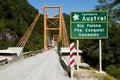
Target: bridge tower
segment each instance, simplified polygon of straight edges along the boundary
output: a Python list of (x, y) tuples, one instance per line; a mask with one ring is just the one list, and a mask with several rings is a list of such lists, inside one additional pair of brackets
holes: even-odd
[[(62, 30), (61, 21), (62, 20), (62, 15), (61, 15), (61, 6), (60, 5), (59, 6), (47, 6), (47, 5), (44, 5), (44, 49), (47, 49), (47, 31), (51, 31), (51, 30), (58, 31), (59, 33), (58, 34), (59, 41), (61, 39), (61, 36), (62, 34), (61, 34), (62, 32), (61, 30)], [(49, 11), (55, 9), (55, 13), (57, 12), (58, 14), (53, 16), (53, 14), (52, 13), (50, 14), (51, 11)], [(49, 16), (49, 14), (52, 15), (52, 16)], [(58, 12), (57, 11), (58, 11)]]

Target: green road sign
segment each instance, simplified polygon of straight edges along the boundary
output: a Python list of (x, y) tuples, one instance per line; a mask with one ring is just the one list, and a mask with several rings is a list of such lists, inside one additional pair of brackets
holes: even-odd
[(70, 23), (70, 33), (71, 39), (99, 39), (108, 38), (108, 12), (106, 11), (87, 11), (85, 12), (71, 12)]

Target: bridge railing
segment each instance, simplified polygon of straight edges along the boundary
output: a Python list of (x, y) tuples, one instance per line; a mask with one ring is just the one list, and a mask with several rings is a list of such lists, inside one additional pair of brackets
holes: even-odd
[(30, 36), (37, 21), (38, 21), (40, 14), (39, 12), (37, 15), (30, 26), (24, 34), (23, 36), (18, 43), (16, 47), (24, 47)]
[(39, 53), (42, 53), (44, 51), (42, 50), (38, 50), (34, 51), (31, 51), (23, 53), (24, 58), (30, 57), (35, 55)]
[(63, 14), (61, 12), (62, 16), (62, 47), (69, 47), (69, 38), (66, 26)]

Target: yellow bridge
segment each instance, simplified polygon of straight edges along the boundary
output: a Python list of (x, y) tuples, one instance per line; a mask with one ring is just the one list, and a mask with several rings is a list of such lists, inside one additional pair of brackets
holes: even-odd
[[(44, 49), (47, 49), (47, 45), (48, 47), (47, 42), (47, 31), (57, 31), (58, 33), (59, 34), (54, 34), (53, 37), (53, 41), (61, 42), (62, 46), (64, 47), (68, 47), (69, 45), (69, 39), (68, 34), (67, 32), (65, 23), (64, 18), (62, 12), (61, 6), (60, 5), (58, 6), (50, 6), (44, 5), (42, 11), (43, 9), (44, 15)], [(22, 38), (21, 38), (16, 47), (24, 47), (32, 32), (35, 25), (37, 21), (40, 17), (41, 13), (38, 13), (30, 26), (27, 30)], [(55, 9), (55, 12), (53, 12), (58, 14), (56, 15), (49, 16), (49, 14), (53, 14), (54, 13), (49, 10), (54, 9)]]

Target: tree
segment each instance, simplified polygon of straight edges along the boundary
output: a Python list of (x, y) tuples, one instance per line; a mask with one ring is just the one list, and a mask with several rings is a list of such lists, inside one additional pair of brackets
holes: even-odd
[[(119, 38), (120, 34), (120, 0), (98, 0), (99, 4), (100, 3), (97, 7), (96, 5), (96, 10), (108, 10), (109, 24), (109, 38), (105, 40), (102, 40), (103, 44), (102, 43), (103, 51), (103, 69), (107, 71), (108, 73), (117, 78), (120, 79), (119, 75), (120, 63), (120, 48), (119, 50), (120, 46), (120, 36)], [(91, 56), (97, 57), (96, 56), (94, 53), (95, 52), (90, 53), (93, 54), (88, 56), (91, 58)], [(89, 50), (88, 48), (86, 54), (88, 55), (90, 51)], [(90, 61), (91, 65), (96, 65), (91, 61)], [(86, 44), (90, 46), (90, 50), (91, 49), (93, 50), (91, 46), (88, 44)], [(97, 47), (96, 49), (93, 51), (96, 51)], [(97, 63), (96, 66), (98, 65)]]
[[(0, 40), (0, 49), (2, 49), (7, 48), (11, 46), (16, 46), (16, 45), (25, 32), (31, 24), (33, 20), (38, 13), (39, 12), (26, 1), (28, 0), (0, 0), (0, 33), (1, 31), (1, 30), (5, 28), (10, 29), (13, 33), (14, 31), (14, 34), (18, 36), (16, 40), (12, 42), (11, 42), (7, 40), (3, 41), (5, 40)], [(40, 49), (44, 46), (39, 44), (42, 43), (43, 43), (43, 15), (41, 15), (40, 18), (37, 23), (33, 32), (32, 37), (30, 37), (30, 39), (25, 49), (27, 49), (27, 51), (32, 50)], [(27, 47), (27, 46), (31, 46), (32, 47)], [(9, 43), (11, 44), (8, 44)], [(32, 44), (29, 44), (30, 43)]]

